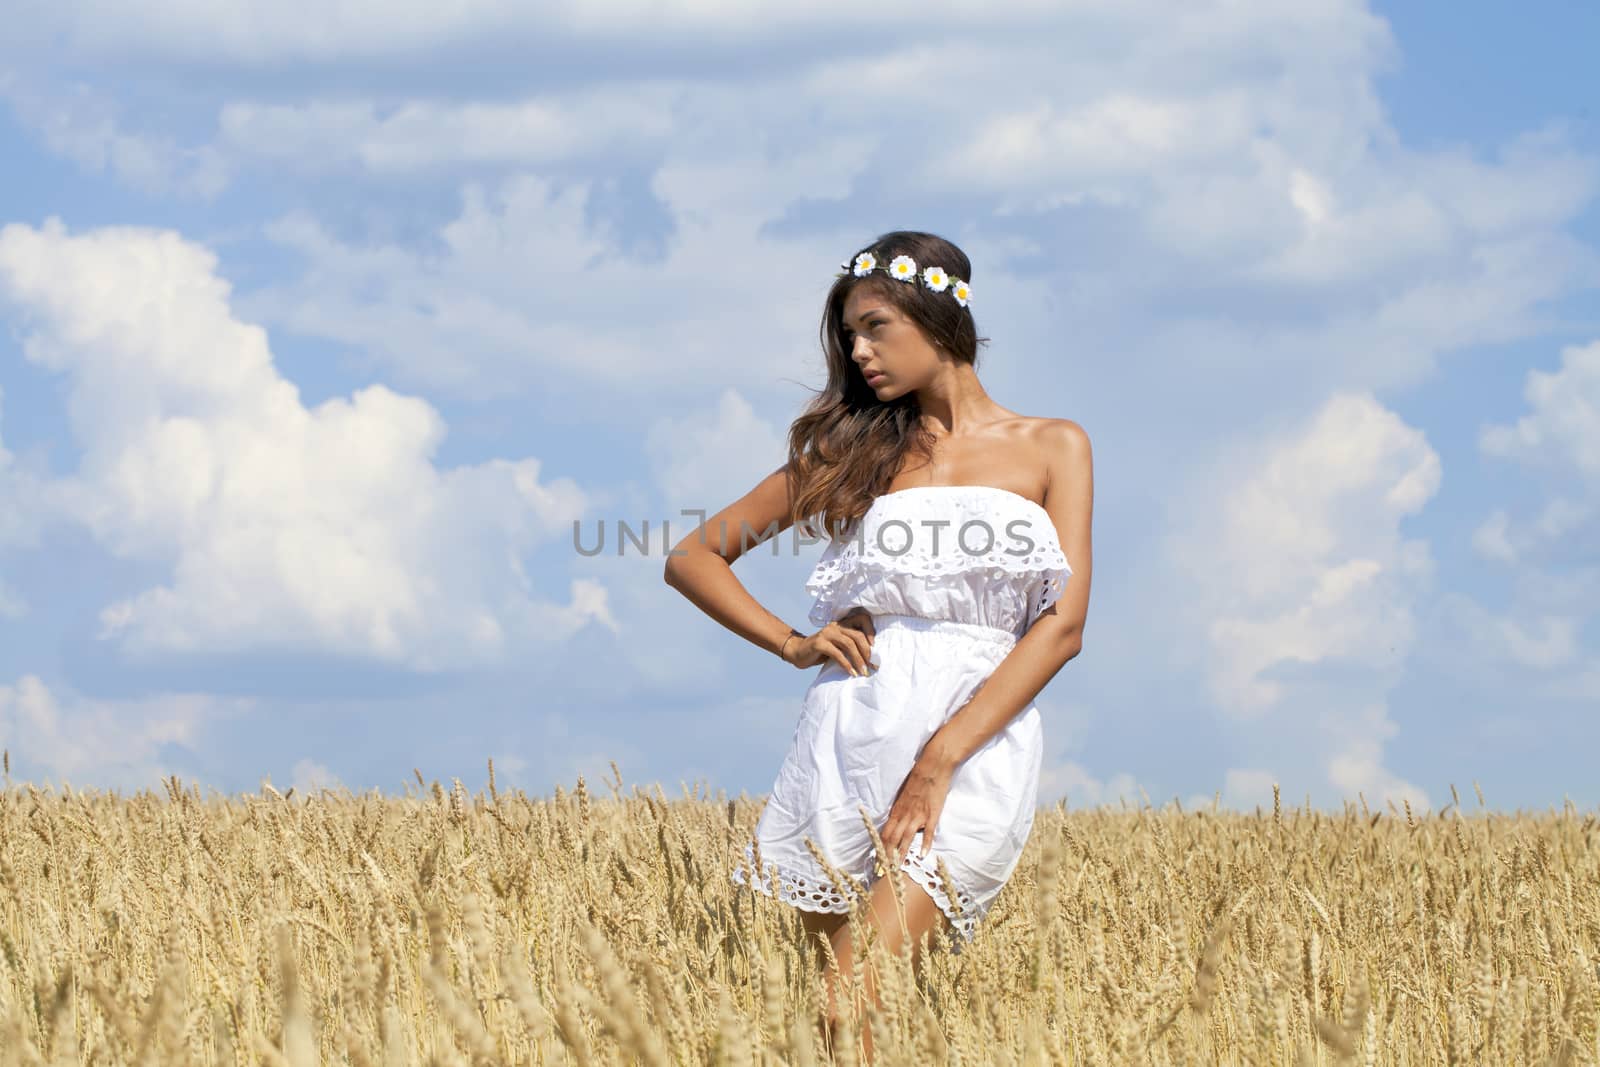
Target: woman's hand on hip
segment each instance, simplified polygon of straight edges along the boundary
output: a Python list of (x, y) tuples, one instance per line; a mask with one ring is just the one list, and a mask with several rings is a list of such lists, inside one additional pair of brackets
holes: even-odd
[(784, 658), (798, 668), (804, 669), (832, 660), (853, 676), (865, 676), (874, 668), (869, 661), (875, 632), (870, 613), (862, 608), (856, 608), (811, 635), (792, 640), (785, 649)]

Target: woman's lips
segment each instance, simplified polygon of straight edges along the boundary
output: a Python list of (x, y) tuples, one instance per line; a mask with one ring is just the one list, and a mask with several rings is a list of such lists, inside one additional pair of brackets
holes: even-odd
[(885, 379), (885, 375), (880, 372), (867, 375), (865, 381), (870, 387)]

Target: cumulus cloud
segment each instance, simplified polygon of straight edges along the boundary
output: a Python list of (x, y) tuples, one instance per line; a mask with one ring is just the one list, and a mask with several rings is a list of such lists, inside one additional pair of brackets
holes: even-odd
[[(1429, 588), (1434, 565), (1426, 542), (1405, 537), (1399, 525), (1434, 496), (1441, 478), (1440, 461), (1421, 433), (1366, 394), (1336, 394), (1302, 424), (1272, 431), (1208, 470), (1203, 495), (1192, 489), (1176, 512), (1169, 550), (1183, 581), (1182, 624), (1202, 643), (1200, 663), (1214, 702), (1227, 718), (1290, 752), (1274, 757), (1276, 768), (1300, 776), (1316, 775), (1315, 788), (1353, 794), (1409, 796), (1415, 805), (1426, 805), (1425, 795), (1381, 766), (1382, 741), (1396, 730), (1386, 715), (1382, 694), (1395, 682), (1415, 636), (1414, 604)], [(1242, 801), (1260, 793), (1262, 777), (1243, 770), (1226, 787)], [(1303, 783), (1291, 777), (1284, 786), (1295, 792)]]
[(1052, 691), (1047, 689), (1037, 702), (1043, 716), (1045, 753), (1040, 766), (1037, 802), (1043, 807), (1063, 803), (1074, 809), (1125, 804), (1136, 807), (1151, 799), (1136, 778), (1126, 771), (1107, 776), (1098, 775), (1090, 768), (1086, 753), (1085, 734), (1094, 717), (1093, 709), (1076, 701), (1057, 702), (1050, 698)]
[[(48, 473), (22, 463), (5, 446), (4, 389), (0, 386), (0, 560), (7, 550), (36, 546), (52, 519), (48, 498)], [(17, 620), (29, 615), (30, 606), (23, 594), (7, 582), (5, 573), (0, 572), (0, 620)]]
[[(460, 210), (414, 241), (352, 238), (309, 210), (280, 217), (268, 236), (305, 258), (305, 274), (251, 295), (247, 308), (261, 322), (367, 349), (406, 383), (480, 399), (497, 389), (543, 395), (552, 379), (644, 398), (713, 378), (754, 394), (816, 363), (815, 319), (834, 265), (893, 216), (939, 229), (955, 186), (982, 227), (945, 228), (973, 256), (978, 321), (1011, 352), (1033, 354), (1008, 366), (1032, 390), (1067, 389), (1065, 350), (1085, 356), (1070, 382), (1129, 396), (1120, 375), (1138, 374), (1144, 412), (1180, 414), (1206, 432), (1223, 429), (1265, 393), (1305, 406), (1333, 391), (1415, 385), (1451, 349), (1528, 335), (1545, 328), (1535, 309), (1596, 277), (1596, 256), (1563, 231), (1600, 185), (1600, 170), (1555, 127), (1518, 136), (1487, 159), (1456, 149), (1413, 151), (1400, 142), (1371, 90), (1374, 70), (1394, 56), (1387, 25), (1356, 2), (1318, 6), (1210, 5), (1155, 17), (1153, 7), (1078, 9), (1064, 17), (1013, 5), (997, 14), (1037, 33), (919, 30), (868, 62), (835, 49), (750, 71), (713, 65), (534, 90), (511, 86), (500, 99), (349, 97), (229, 103), (221, 110), (226, 150), (317, 169), (354, 167), (392, 179), (424, 171), (461, 184)], [(639, 208), (664, 221), (661, 254), (636, 255), (595, 219), (597, 156), (653, 172)], [(966, 86), (962, 109), (911, 109), (890, 122), (857, 104), (935, 81)], [(1058, 74), (1020, 101), (1009, 72), (1048, 68)], [(698, 18), (669, 6), (661, 19)]]
[(1279, 776), (1269, 769), (1235, 767), (1226, 769), (1222, 777), (1223, 784), (1211, 793), (1193, 792), (1183, 799), (1184, 808), (1191, 811), (1229, 810), (1239, 812), (1250, 812), (1260, 809), (1271, 812), (1273, 804), (1273, 785), (1280, 784), (1280, 803), (1287, 808), (1297, 802), (1282, 786)]
[(1274, 446), (1252, 443), (1264, 458), (1252, 470), (1229, 470), (1213, 509), (1206, 535), (1179, 538), (1173, 547), (1210, 595), (1211, 687), (1220, 706), (1246, 716), (1271, 709), (1283, 696), (1285, 685), (1266, 676), (1268, 669), (1279, 663), (1350, 659), (1376, 666), (1391, 663), (1413, 635), (1409, 604), (1416, 583), (1432, 574), (1427, 543), (1402, 537), (1398, 523), (1419, 510), (1438, 488), (1441, 464), (1423, 436), (1367, 395), (1342, 394), (1330, 399), (1302, 431)]
[(1600, 559), (1594, 547), (1600, 537), (1600, 341), (1562, 347), (1558, 369), (1529, 371), (1523, 390), (1528, 411), (1510, 423), (1484, 426), (1478, 437), (1480, 451), (1525, 473), (1536, 495), (1520, 508), (1497, 507), (1478, 527), (1471, 542), (1478, 554), (1504, 567), (1511, 578), (1511, 595), (1504, 607), (1492, 608), (1463, 593), (1451, 596), (1450, 637), (1470, 658), (1514, 669), (1515, 692), (1558, 701), (1591, 701), (1600, 672), (1600, 655), (1582, 635), (1597, 616), (1595, 604), (1600, 602)]
[[(311, 213), (285, 216), (269, 233), (308, 260), (303, 278), (258, 294), (246, 309), (261, 321), (363, 347), (410, 383), (482, 399), (492, 390), (544, 391), (552, 374), (643, 396), (660, 385), (719, 373), (749, 387), (814, 357), (814, 315), (829, 269), (889, 211), (943, 218), (953, 185), (990, 226), (957, 235), (975, 256), (979, 308), (1020, 351), (1053, 343), (1067, 316), (1080, 351), (1114, 346), (1128, 367), (1160, 359), (1167, 391), (1149, 404), (1191, 404), (1225, 421), (1244, 381), (1305, 404), (1330, 391), (1415, 384), (1448, 349), (1542, 330), (1533, 308), (1596, 276), (1595, 256), (1562, 229), (1594, 195), (1600, 171), (1555, 125), (1513, 139), (1486, 160), (1459, 148), (1411, 151), (1389, 126), (1372, 80), (1398, 51), (1387, 24), (1356, 0), (1311, 5), (1203, 4), (1176, 12), (1157, 4), (999, 4), (978, 30), (969, 20), (903, 20), (866, 10), (821, 6), (762, 13), (685, 3), (528, 9), (491, 0), (401, 15), (355, 3), (255, 11), (228, 4), (132, 12), (108, 2), (40, 16), (54, 35), (96, 51), (268, 62), (338, 57), (341, 67), (413, 50), (535, 37), (561, 55), (599, 43), (655, 48), (676, 36), (743, 53), (775, 34), (787, 47), (762, 62), (629, 65), (622, 77), (598, 67), (570, 77), (525, 62), (483, 99), (460, 92), (355, 95), (311, 86), (304, 99), (218, 100), (218, 153), (239, 166), (466, 176), (459, 216), (413, 243), (349, 240)], [(589, 222), (600, 181), (584, 180), (585, 166), (615, 171), (621, 161), (655, 170), (646, 197), (674, 229), (663, 256), (634, 257)], [(893, 117), (857, 104), (936, 82), (964, 86), (961, 109), (913, 108)], [(1021, 99), (1010, 76), (1017, 69), (1051, 69), (1052, 77)], [(538, 167), (542, 174), (485, 182), (485, 168)], [(894, 29), (893, 45), (861, 44), (875, 25)]]
[[(46, 32), (76, 54), (227, 69), (295, 62), (293, 96), (252, 75), (250, 99), (214, 94), (218, 151), (231, 168), (317, 181), (354, 175), (363, 191), (406, 189), (403, 224), (376, 197), (359, 225), (310, 185), (289, 185), (299, 208), (268, 227), (268, 237), (303, 260), (303, 273), (232, 300), (239, 317), (363, 349), (399, 387), (590, 404), (606, 418), (632, 400), (674, 402), (713, 379), (765, 414), (763, 390), (815, 367), (818, 302), (839, 259), (890, 218), (951, 233), (973, 256), (980, 328), (998, 341), (984, 376), (997, 395), (1027, 396), (1041, 415), (1089, 402), (1117, 468), (1103, 485), (1119, 543), (1140, 560), (1148, 500), (1185, 499), (1172, 525), (1221, 555), (1174, 571), (1147, 598), (1097, 606), (1137, 626), (1193, 603), (1199, 611), (1177, 656), (1194, 653), (1228, 724), (1253, 722), (1291, 757), (1242, 745), (1228, 795), (1243, 802), (1276, 773), (1292, 793), (1311, 772), (1326, 786), (1383, 785), (1384, 687), (1415, 642), (1412, 612), (1429, 568), (1427, 546), (1399, 536), (1399, 523), (1431, 494), (1421, 450), (1347, 412), (1333, 423), (1374, 446), (1348, 457), (1375, 470), (1370, 483), (1339, 487), (1333, 442), (1295, 460), (1309, 474), (1333, 473), (1339, 508), (1280, 484), (1252, 452), (1306, 446), (1289, 423), (1212, 464), (1203, 460), (1217, 436), (1262, 429), (1261, 411), (1314, 412), (1327, 396), (1416, 384), (1451, 350), (1546, 330), (1539, 306), (1594, 282), (1596, 257), (1565, 229), (1595, 196), (1597, 167), (1553, 124), (1489, 149), (1410, 148), (1388, 123), (1374, 77), (1397, 57), (1386, 24), (1357, 0), (1302, 5), (1000, 4), (982, 20), (919, 18), (825, 3), (773, 12), (681, 3), (518, 8), (493, 0), (411, 11), (344, 3), (266, 8), (181, 2), (150, 13), (99, 0), (49, 10), (10, 37)], [(1484, 552), (1508, 563), (1577, 543), (1590, 497), (1567, 486), (1535, 517), (1508, 512), (1477, 538)], [(639, 255), (595, 214), (618, 160), (649, 176), (640, 209), (664, 221), (661, 253)], [(1520, 614), (1505, 635), (1530, 664), (1575, 655), (1578, 615), (1555, 607)], [(443, 47), (504, 64), (509, 76), (470, 83), (395, 76), (394, 57)], [(648, 460), (665, 492), (720, 492), (748, 475), (700, 467), (666, 449)], [(766, 443), (758, 419), (725, 398), (691, 433), (709, 442)], [(933, 81), (966, 86), (960, 108), (862, 109)], [(662, 682), (716, 674), (652, 644), (637, 651)], [(461, 200), (443, 221), (412, 212), (455, 184)], [(1326, 742), (1321, 733), (1361, 729), (1380, 743)], [(1231, 488), (1256, 485), (1230, 526)], [(1019, 97), (1016, 70), (1051, 71)], [(1392, 475), (1408, 454), (1419, 460), (1411, 487)], [(627, 73), (583, 61), (602, 47)], [(1199, 468), (1171, 464), (1174, 435)], [(953, 189), (972, 224), (949, 223)]]
[[(1517, 579), (1520, 602), (1513, 612), (1554, 610), (1554, 615), (1535, 624), (1565, 635), (1579, 618), (1593, 614), (1594, 592), (1600, 588), (1600, 560), (1593, 549), (1600, 535), (1600, 340), (1562, 348), (1557, 370), (1530, 370), (1523, 389), (1528, 411), (1511, 423), (1485, 426), (1479, 436), (1479, 449), (1488, 457), (1513, 464), (1531, 476), (1530, 483), (1542, 493), (1520, 514), (1506, 508), (1496, 508), (1480, 525), (1472, 541), (1480, 554), (1510, 566)], [(1564, 656), (1532, 656), (1553, 666), (1564, 661)], [(1516, 626), (1509, 617), (1501, 620), (1498, 629)]]
[(141, 191), (162, 193), (171, 192), (211, 199), (223, 190), (231, 175), (222, 150), (211, 144), (184, 144), (168, 132), (131, 130), (116, 99), (92, 85), (81, 82), (43, 86), (26, 83), (14, 76), (0, 78), (0, 99), (5, 99), (22, 125), (37, 132), (48, 149), (92, 173), (106, 173)]
[(1071, 759), (1041, 766), (1039, 785), (1039, 801), (1042, 806), (1065, 800), (1074, 809), (1091, 808), (1122, 803), (1137, 807), (1147, 799), (1138, 783), (1130, 773), (1123, 772), (1104, 778), (1098, 777), (1083, 763)]
[(302, 105), (232, 101), (223, 105), (219, 118), (219, 151), (308, 172), (353, 168), (385, 176), (484, 165), (535, 166), (603, 156), (612, 164), (622, 155), (636, 156), (669, 140), (678, 129), (673, 111), (679, 88), (676, 84), (617, 83), (512, 101), (457, 102), (421, 99), (384, 106), (375, 101), (313, 101)]
[[(1530, 411), (1511, 425), (1487, 426), (1480, 435), (1480, 447), (1486, 454), (1576, 475), (1600, 494), (1600, 339), (1584, 345), (1573, 345), (1562, 348), (1560, 369), (1553, 371), (1530, 370), (1523, 392)], [(1562, 529), (1554, 532), (1557, 537), (1569, 531)]]
[[(479, 399), (519, 391), (549, 395), (552, 380), (603, 388), (609, 397), (644, 398), (665, 385), (710, 381), (768, 386), (779, 372), (790, 373), (816, 357), (817, 315), (834, 266), (861, 235), (818, 232), (786, 238), (754, 239), (773, 202), (839, 187), (854, 165), (848, 152), (821, 149), (774, 160), (745, 155), (711, 164), (667, 164), (657, 171), (653, 188), (673, 205), (674, 238), (663, 259), (626, 252), (612, 233), (589, 218), (599, 180), (562, 181), (529, 173), (464, 187), (460, 213), (433, 234), (439, 250), (426, 254), (404, 245), (363, 245), (341, 240), (305, 213), (285, 216), (268, 227), (268, 237), (305, 257), (306, 272), (290, 284), (267, 286), (246, 302), (254, 314), (299, 334), (334, 338), (372, 351), (402, 380)], [(816, 264), (799, 277), (779, 264)]]
[[(5, 389), (0, 385), (0, 550), (36, 543), (45, 516), (41, 512), (41, 484), (37, 474), (24, 468), (5, 446)], [(4, 594), (0, 591), (0, 601), (5, 601)]]
[(325, 789), (339, 791), (348, 788), (325, 764), (308, 757), (296, 761), (291, 770), (291, 786), (300, 797), (304, 798)]
[(680, 418), (664, 416), (656, 420), (646, 433), (646, 450), (656, 482), (667, 499), (680, 507), (715, 511), (741, 497), (786, 460), (787, 452), (783, 430), (760, 416), (739, 391), (728, 387), (719, 392), (714, 410), (692, 412)]
[(14, 775), (24, 779), (89, 782), (100, 788), (133, 790), (159, 788), (160, 780), (180, 771), (182, 762), (209, 726), (252, 709), (253, 701), (187, 693), (166, 693), (130, 700), (98, 700), (69, 691), (56, 693), (37, 675), (28, 674), (13, 684), (0, 685), (0, 746), (9, 750)]
[[(43, 39), (83, 56), (141, 58), (211, 65), (220, 62), (265, 66), (287, 62), (366, 61), (471, 46), (490, 51), (513, 46), (524, 59), (554, 60), (603, 46), (615, 50), (669, 43), (732, 59), (740, 49), (764, 42), (792, 45), (806, 39), (816, 47), (851, 40), (840, 32), (841, 21), (857, 35), (876, 30), (910, 38), (927, 36), (970, 11), (953, 0), (929, 0), (910, 24), (890, 9), (874, 10), (840, 0), (758, 9), (735, 3), (710, 4), (688, 0), (596, 0), (564, 4), (474, 0), (445, 6), (411, 2), (377, 6), (364, 0), (338, 0), (332, 3), (292, 2), (265, 8), (240, 0), (179, 0), (156, 9), (140, 9), (121, 0), (90, 0), (65, 8), (32, 4), (17, 21), (14, 47)], [(992, 10), (983, 22), (990, 33), (1061, 21), (1057, 6), (1038, 0), (1013, 0)]]
[(569, 479), (542, 480), (542, 461), (530, 457), (441, 470), (432, 459), (446, 428), (431, 405), (376, 384), (308, 409), (274, 366), (265, 330), (235, 318), (213, 253), (171, 232), (115, 227), (74, 235), (53, 219), (38, 229), (16, 224), (0, 230), (0, 292), (16, 304), (29, 326), (24, 349), (30, 361), (68, 377), (71, 430), (84, 455), (79, 471), (53, 488), (53, 503), (119, 556), (170, 564), (174, 580), (105, 607), (102, 631), (130, 655), (294, 648), (370, 658), (425, 671), (499, 660), (530, 644), (559, 640), (605, 613), (604, 588), (588, 579), (571, 584), (568, 604), (542, 599), (521, 567), (520, 553), (567, 530), (586, 507), (586, 495)]
[[(13, 458), (4, 445), (4, 407), (4, 391), (0, 388), (0, 549), (4, 549), (8, 544), (21, 539), (21, 524), (26, 521), (27, 509), (21, 499), (13, 468)], [(27, 606), (19, 594), (9, 589), (4, 581), (0, 579), (0, 618), (18, 618), (26, 613)]]

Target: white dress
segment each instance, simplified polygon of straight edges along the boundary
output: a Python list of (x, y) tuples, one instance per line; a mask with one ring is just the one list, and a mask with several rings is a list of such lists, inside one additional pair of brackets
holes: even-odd
[[(1059, 599), (1071, 571), (1048, 513), (1033, 500), (997, 487), (937, 485), (898, 490), (876, 498), (853, 530), (830, 541), (805, 586), (815, 598), (808, 620), (819, 628), (860, 606), (873, 615), (873, 672), (856, 678), (831, 660), (822, 665), (804, 695), (798, 725), (751, 841), (730, 877), (735, 884), (750, 884), (749, 872), (762, 870), (752, 887), (770, 895), (775, 874), (779, 899), (807, 911), (841, 913), (850, 907), (805, 847), (807, 836), (843, 875), (852, 897), (872, 887), (876, 859), (861, 810), (882, 833), (895, 797), (926, 741), (974, 694), (1036, 618)], [(901, 865), (949, 917), (962, 942), (968, 942), (1017, 864), (1033, 824), (1043, 743), (1040, 712), (1032, 702), (955, 770), (927, 859), (921, 859), (922, 833), (918, 830)], [(958, 915), (936, 874), (936, 858), (943, 857), (961, 905)]]

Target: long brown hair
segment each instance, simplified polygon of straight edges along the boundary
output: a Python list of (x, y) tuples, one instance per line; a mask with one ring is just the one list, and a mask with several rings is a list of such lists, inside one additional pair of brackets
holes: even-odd
[[(956, 302), (950, 289), (936, 293), (917, 280), (909, 284), (876, 271), (860, 278), (848, 269), (828, 290), (821, 322), (821, 338), (828, 380), (791, 426), (788, 435), (788, 480), (792, 521), (808, 536), (836, 535), (855, 523), (892, 481), (907, 459), (929, 458), (936, 437), (924, 426), (914, 391), (883, 403), (864, 381), (846, 340), (841, 314), (849, 294), (859, 286), (869, 286), (920, 328), (930, 343), (947, 351), (953, 358), (975, 366), (980, 343), (971, 309)], [(919, 269), (938, 265), (951, 277), (971, 282), (971, 262), (962, 250), (941, 236), (919, 231), (893, 231), (884, 234), (846, 260), (852, 265), (861, 252), (870, 252), (882, 266), (901, 254), (911, 256)]]

